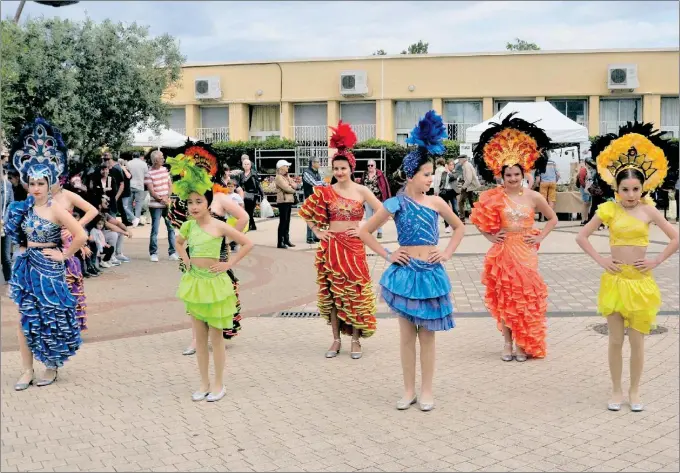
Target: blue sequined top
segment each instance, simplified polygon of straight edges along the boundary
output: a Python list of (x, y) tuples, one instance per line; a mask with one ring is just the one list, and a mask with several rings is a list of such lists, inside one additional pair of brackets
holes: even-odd
[(388, 212), (394, 215), (394, 219), (396, 224), (398, 235), (398, 242), (400, 246), (408, 246), (437, 245), (439, 238), (438, 212), (433, 209), (419, 204), (407, 196), (400, 194), (385, 201), (384, 206)]
[(4, 217), (5, 223), (5, 231), (7, 236), (11, 238), (13, 242), (20, 245), (24, 245), (26, 241), (36, 243), (53, 243), (60, 247), (62, 242), (60, 226), (39, 216), (34, 210), (34, 199), (30, 195), (26, 200), (18, 202), (13, 202), (8, 208)]

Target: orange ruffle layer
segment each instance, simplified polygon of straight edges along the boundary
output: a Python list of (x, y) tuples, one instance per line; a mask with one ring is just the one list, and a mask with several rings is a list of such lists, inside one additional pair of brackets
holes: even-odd
[(375, 296), (373, 291), (363, 243), (359, 238), (347, 236), (343, 233), (334, 233), (328, 241), (322, 241), (317, 251), (315, 263), (318, 275), (317, 280), (319, 285), (318, 296), (318, 306), (320, 314), (330, 323), (331, 310), (336, 307), (341, 332), (351, 336), (354, 327), (360, 330), (359, 335), (364, 338), (370, 337), (377, 329)]
[(470, 217), (471, 223), (478, 227), (480, 231), (491, 234), (496, 234), (502, 227), (501, 214), (507, 204), (504, 201), (504, 190), (501, 186), (482, 192), (479, 196), (478, 201), (474, 203)]
[(329, 216), (328, 214), (326, 200), (323, 193), (323, 187), (319, 186), (314, 188), (314, 193), (305, 200), (298, 211), (298, 215), (306, 221), (309, 222), (313, 222), (317, 227), (326, 228), (329, 224)]

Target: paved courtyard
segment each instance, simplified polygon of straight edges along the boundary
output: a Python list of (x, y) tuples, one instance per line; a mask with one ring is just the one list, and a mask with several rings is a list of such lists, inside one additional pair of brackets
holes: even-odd
[[(180, 355), (190, 338), (189, 323), (174, 293), (180, 275), (176, 264), (165, 260), (153, 265), (146, 258), (148, 227), (137, 229), (125, 252), (134, 260), (86, 283), (90, 327), (80, 352), (62, 370), (56, 385), (16, 393), (12, 388), (21, 371), (16, 344), (16, 308), (3, 296), (2, 325), (0, 471), (657, 471), (679, 471), (679, 348), (678, 255), (654, 272), (665, 299), (658, 323), (668, 331), (648, 337), (642, 393), (648, 409), (635, 415), (626, 406), (616, 414), (605, 409), (609, 389), (606, 338), (592, 328), (604, 321), (593, 314), (600, 269), (577, 249), (572, 239), (579, 226), (563, 222), (541, 248), (540, 268), (550, 288), (548, 358), (520, 364), (499, 361), (502, 339), (485, 311), (479, 273), (488, 242), (469, 226), (459, 254), (447, 263), (459, 316), (454, 331), (437, 335), (436, 410), (426, 414), (415, 408), (400, 413), (393, 408), (401, 393), (397, 322), (380, 303), (378, 332), (364, 343), (364, 358), (351, 361), (346, 342), (339, 358), (328, 360), (322, 356), (332, 340), (329, 327), (316, 317), (282, 317), (281, 311), (315, 311), (313, 248), (305, 244), (303, 222), (293, 219), (291, 235), (297, 247), (286, 251), (275, 249), (276, 220), (261, 222), (258, 231), (249, 234), (259, 245), (238, 268), (246, 317), (241, 334), (227, 346), (228, 397), (215, 404), (191, 402), (190, 395), (197, 385), (195, 358)], [(381, 259), (368, 256), (375, 282), (386, 266)], [(650, 252), (659, 252), (666, 237), (653, 231)], [(387, 224), (384, 241), (387, 247), (396, 247), (393, 225)], [(592, 238), (598, 248), (606, 251), (606, 232)]]

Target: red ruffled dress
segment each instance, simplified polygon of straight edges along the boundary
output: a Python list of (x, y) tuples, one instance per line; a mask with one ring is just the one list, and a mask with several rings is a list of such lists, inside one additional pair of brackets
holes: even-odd
[[(331, 308), (336, 307), (341, 332), (351, 336), (354, 327), (358, 329), (360, 337), (370, 337), (376, 330), (376, 304), (363, 242), (357, 237), (352, 237), (343, 232), (332, 232), (328, 241), (321, 241), (317, 250), (315, 264), (317, 270), (318, 296), (318, 306), (320, 314), (330, 323)], [(342, 197), (331, 186), (325, 187), (319, 186), (314, 188), (314, 193), (306, 199), (297, 214), (308, 222), (312, 222), (321, 229), (327, 229), (331, 221), (359, 221), (363, 220), (364, 208), (362, 202)]]
[(482, 193), (472, 209), (471, 220), (482, 232), (493, 234), (505, 229), (506, 234), (504, 242), (494, 244), (486, 254), (482, 276), (482, 283), (486, 286), (485, 303), (489, 311), (496, 321), (500, 331), (503, 324), (511, 330), (516, 344), (532, 357), (541, 358), (546, 356), (547, 306), (547, 286), (538, 271), (538, 245), (525, 244), (524, 237), (528, 234), (538, 235), (539, 231), (533, 228), (534, 220), (534, 209), (512, 201), (501, 186)]

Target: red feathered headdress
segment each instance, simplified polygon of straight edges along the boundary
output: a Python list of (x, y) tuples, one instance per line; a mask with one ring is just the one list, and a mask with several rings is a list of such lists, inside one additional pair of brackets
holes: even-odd
[(185, 150), (184, 155), (194, 160), (195, 164), (199, 167), (203, 168), (213, 178), (217, 172), (218, 164), (216, 156), (210, 151), (204, 147), (199, 145), (194, 145), (189, 147)]
[(354, 171), (356, 166), (356, 160), (351, 151), (357, 141), (356, 135), (349, 124), (345, 123), (340, 120), (337, 127), (330, 127), (333, 132), (330, 141), (331, 147), (337, 149), (337, 153), (334, 155), (333, 160), (339, 157), (342, 157), (348, 161), (352, 171)]

